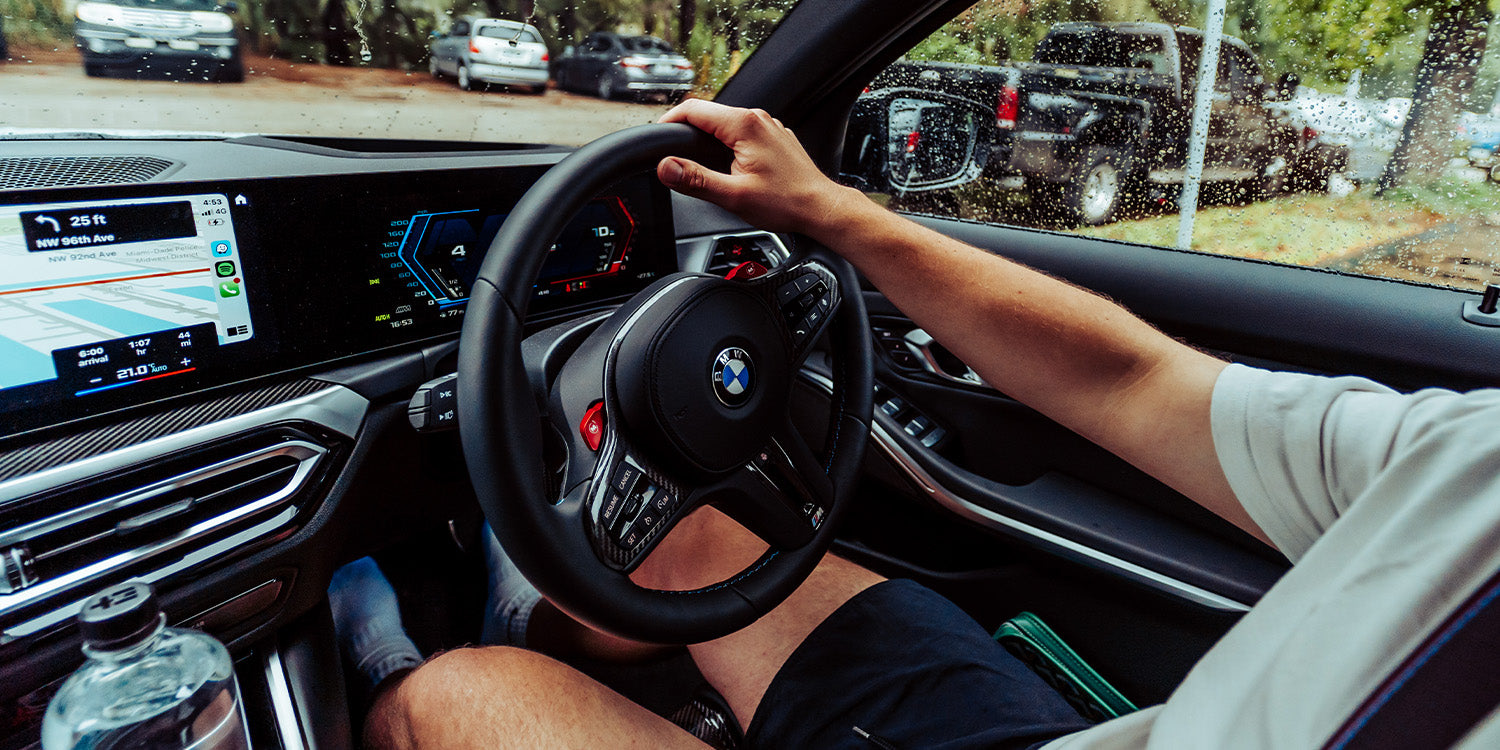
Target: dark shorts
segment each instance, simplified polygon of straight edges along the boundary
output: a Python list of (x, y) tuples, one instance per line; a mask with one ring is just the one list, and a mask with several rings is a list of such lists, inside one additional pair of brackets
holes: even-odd
[[(844, 604), (815, 629), (793, 653), (773, 679), (746, 734), (752, 748), (848, 748), (852, 750), (939, 748), (1025, 749), (1090, 726), (1061, 696), (997, 643), (973, 619), (945, 598), (911, 581), (893, 580), (871, 587)], [(855, 727), (884, 739), (888, 746), (860, 737)]]

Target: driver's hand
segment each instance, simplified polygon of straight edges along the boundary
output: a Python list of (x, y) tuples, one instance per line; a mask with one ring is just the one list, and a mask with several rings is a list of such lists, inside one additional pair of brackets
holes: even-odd
[(719, 173), (692, 161), (676, 157), (664, 158), (657, 167), (658, 178), (668, 187), (687, 195), (712, 202), (732, 211), (751, 224), (772, 231), (800, 232), (815, 238), (837, 226), (840, 209), (847, 201), (864, 198), (854, 190), (836, 184), (821, 172), (789, 129), (764, 111), (735, 108), (703, 100), (688, 100), (665, 114), (661, 123), (687, 122), (715, 136), (734, 151), (730, 174)]

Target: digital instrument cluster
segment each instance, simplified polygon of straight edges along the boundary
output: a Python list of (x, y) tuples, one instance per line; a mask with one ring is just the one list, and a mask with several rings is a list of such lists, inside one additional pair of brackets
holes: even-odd
[[(0, 420), (0, 435), (178, 394), (333, 361), (457, 332), (484, 256), (511, 209), (545, 167), (527, 167), (314, 176), (202, 183), (66, 188), (0, 194)], [(624, 182), (584, 206), (549, 248), (529, 311), (543, 317), (623, 298), (677, 268), (667, 191), (644, 175)]]

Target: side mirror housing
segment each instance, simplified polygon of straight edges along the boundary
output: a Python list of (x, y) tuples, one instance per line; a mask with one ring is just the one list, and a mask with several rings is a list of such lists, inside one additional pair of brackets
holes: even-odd
[(856, 129), (869, 131), (858, 135), (864, 147), (863, 176), (873, 189), (888, 189), (897, 195), (953, 188), (976, 180), (983, 174), (995, 136), (996, 122), (993, 108), (967, 98), (922, 89), (891, 88), (877, 90), (861, 96), (850, 124), (850, 137)]

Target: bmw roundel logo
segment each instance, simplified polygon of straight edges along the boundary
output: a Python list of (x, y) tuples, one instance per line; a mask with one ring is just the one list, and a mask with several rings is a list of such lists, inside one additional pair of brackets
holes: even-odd
[(737, 347), (723, 349), (716, 357), (711, 370), (711, 377), (715, 393), (721, 402), (730, 407), (738, 407), (747, 402), (753, 389), (753, 365), (750, 357), (746, 351)]

